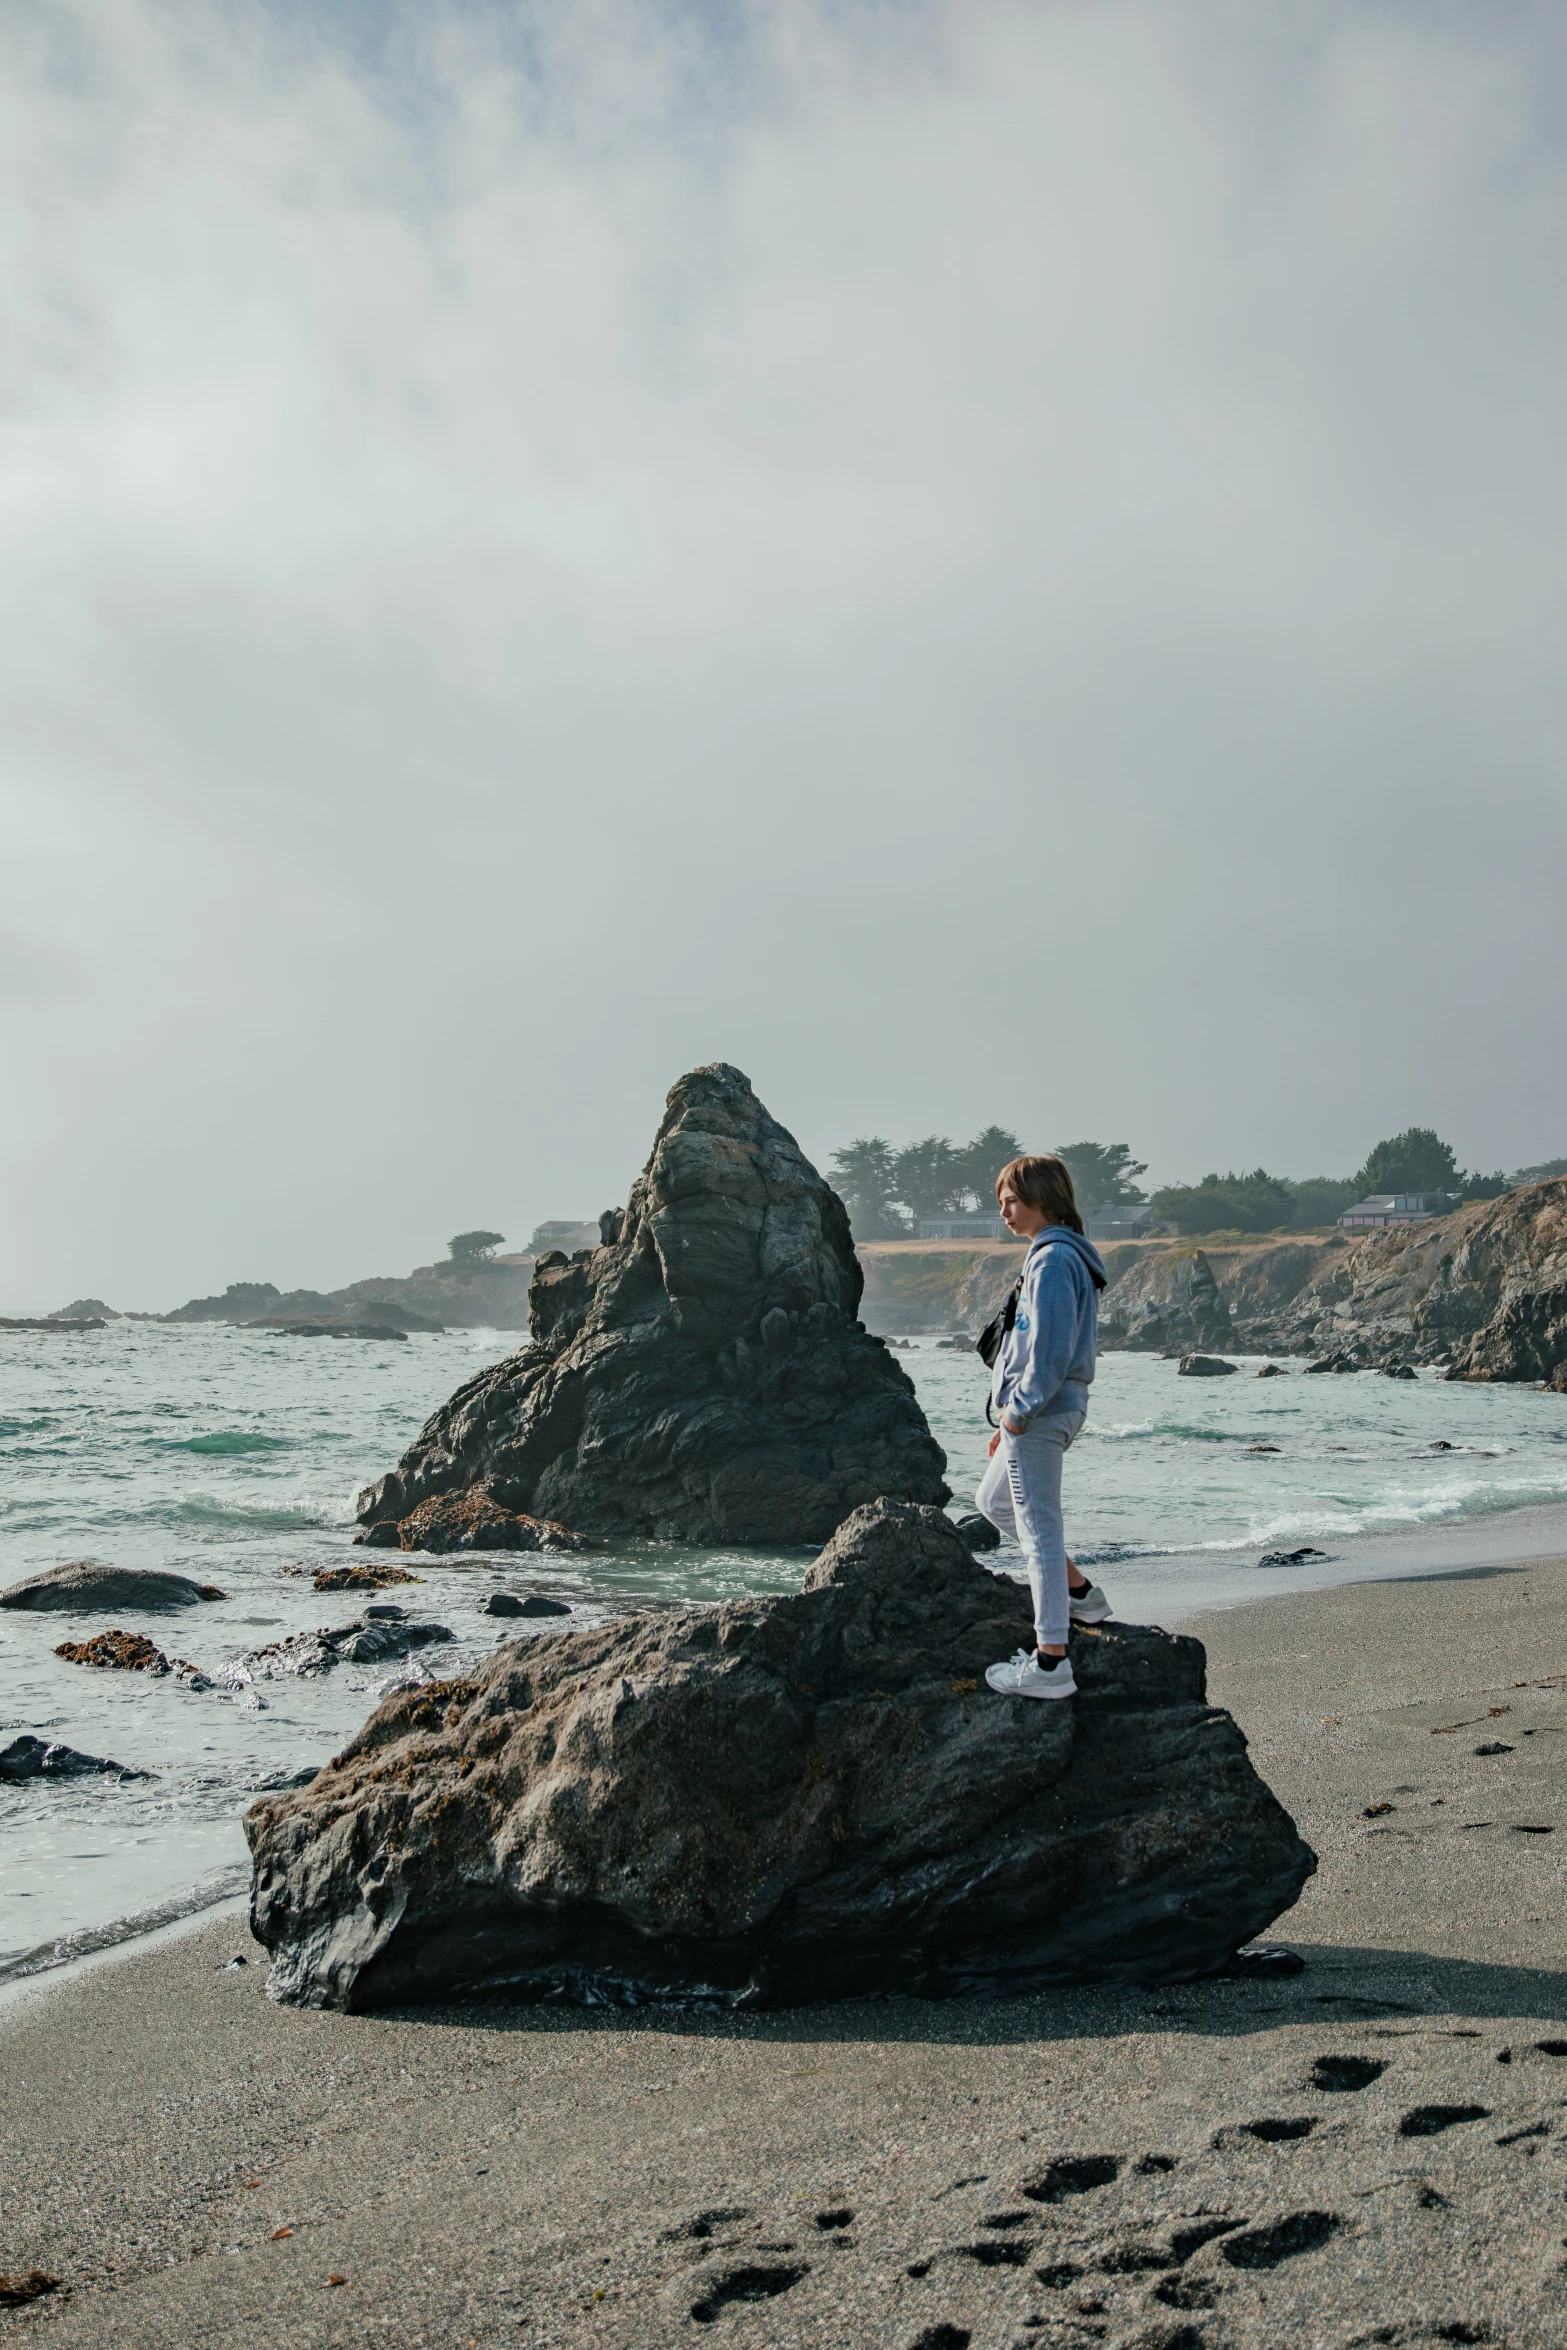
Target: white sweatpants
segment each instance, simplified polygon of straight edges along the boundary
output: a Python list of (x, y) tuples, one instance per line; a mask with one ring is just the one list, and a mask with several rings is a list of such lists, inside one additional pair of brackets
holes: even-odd
[(1037, 1643), (1042, 1647), (1065, 1645), (1069, 1636), (1069, 1593), (1061, 1493), (1064, 1454), (1084, 1424), (1085, 1414), (1075, 1413), (1059, 1418), (1035, 1420), (1017, 1437), (1004, 1432), (975, 1494), (976, 1507), (1005, 1535), (1015, 1539), (1024, 1553), (1034, 1599)]

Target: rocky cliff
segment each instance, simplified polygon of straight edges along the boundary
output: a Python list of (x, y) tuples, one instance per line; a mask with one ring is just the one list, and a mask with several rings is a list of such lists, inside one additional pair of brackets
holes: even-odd
[(905, 1372), (856, 1319), (863, 1284), (842, 1204), (736, 1069), (720, 1064), (690, 1073), (671, 1091), (652, 1153), (623, 1210), (606, 1215), (600, 1248), (539, 1258), (530, 1299), (531, 1346), (472, 1379), (437, 1412), (393, 1472), (360, 1497), (366, 1526), (400, 1521), (430, 1495), (484, 1484), (502, 1508), (560, 1522), (592, 1536), (640, 1535), (691, 1542), (820, 1543), (857, 1505), (883, 1495), (920, 1502), (945, 1501), (944, 1464)]
[[(1101, 1347), (1167, 1352), (1222, 1351), (1341, 1355), (1368, 1365), (1449, 1364), (1453, 1378), (1540, 1381), (1567, 1387), (1567, 1179), (1555, 1178), (1427, 1223), (1354, 1237), (1338, 1233), (1197, 1247), (1192, 1241), (1114, 1245), (1103, 1251), (1110, 1282), (1100, 1308)], [(974, 1332), (997, 1310), (1022, 1260), (1021, 1250), (978, 1255), (952, 1252), (945, 1275), (950, 1323)], [(924, 1280), (935, 1312), (936, 1258), (931, 1257)]]
[(1342, 1354), (1370, 1365), (1447, 1363), (1454, 1378), (1551, 1379), (1567, 1361), (1567, 1184), (1557, 1178), (1422, 1224), (1372, 1234), (1322, 1251), (1314, 1271), (1293, 1296), (1248, 1314), (1231, 1288), (1239, 1342), (1259, 1350)]
[[(1020, 1247), (965, 1247), (960, 1244), (899, 1243), (863, 1244), (856, 1251), (866, 1280), (860, 1312), (868, 1328), (879, 1334), (941, 1332), (970, 1324), (966, 1301), (971, 1286), (999, 1277), (1009, 1286), (1025, 1254)], [(990, 1317), (981, 1314), (977, 1327)]]
[(1567, 1383), (1567, 1181), (1560, 1178), (1515, 1192), (1466, 1212), (1463, 1229), (1437, 1260), (1431, 1278), (1411, 1317), (1416, 1344), (1428, 1358), (1445, 1351), (1453, 1378), (1487, 1381), (1542, 1380), (1558, 1388)]
[(1100, 1301), (1100, 1344), (1107, 1349), (1190, 1353), (1236, 1346), (1240, 1343), (1211, 1265), (1202, 1250), (1187, 1242), (1165, 1252), (1139, 1252), (1134, 1262), (1113, 1269), (1115, 1276)]
[(976, 1564), (939, 1510), (882, 1503), (855, 1512), (791, 1597), (664, 1611), (507, 1647), (474, 1678), (391, 1697), (308, 1789), (262, 1798), (245, 1819), (253, 1855), (252, 1930), (273, 1955), (268, 1993), (291, 2004), (361, 2008), (461, 1998), (766, 2006), (880, 1993), (1011, 1995), (1066, 1981), (1157, 1982), (1214, 1971), (1296, 1899), (1316, 1860), (1251, 1764), (1233, 1719), (1206, 1702), (1201, 1644), (1145, 1627), (1109, 1625), (1078, 1640), (1078, 1698), (1055, 1706), (995, 1697), (983, 1685), (984, 1666), (1029, 1639), (1027, 1593)]

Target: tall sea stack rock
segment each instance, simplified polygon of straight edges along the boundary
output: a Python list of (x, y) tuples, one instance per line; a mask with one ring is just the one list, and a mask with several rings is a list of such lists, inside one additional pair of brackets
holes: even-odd
[(646, 1536), (703, 1544), (823, 1542), (857, 1505), (881, 1497), (936, 1504), (948, 1498), (944, 1464), (905, 1372), (856, 1319), (863, 1283), (843, 1205), (736, 1069), (720, 1063), (685, 1075), (671, 1092), (653, 1150), (624, 1210), (605, 1216), (599, 1249), (539, 1258), (530, 1295), (530, 1346), (467, 1382), (427, 1424), (396, 1469), (359, 1497), (362, 1523), (389, 1526), (431, 1496), (482, 1484), (503, 1508), (561, 1522), (593, 1537)]
[(269, 1994), (289, 2003), (354, 2009), (471, 1997), (778, 2006), (867, 1994), (1010, 1995), (1068, 1981), (1153, 1982), (1212, 1973), (1296, 1899), (1316, 1860), (1251, 1764), (1235, 1721), (1205, 1701), (1202, 1644), (1148, 1627), (1107, 1625), (1076, 1643), (1077, 1698), (1051, 1706), (991, 1695), (983, 1668), (1031, 1637), (1028, 1594), (975, 1562), (942, 1511), (880, 1501), (854, 1513), (811, 1567), (798, 1595), (654, 1612), (506, 1646), (473, 1677), (392, 1695), (308, 1789), (262, 1797), (245, 1818), (253, 1856), (252, 1930), (272, 1954)]

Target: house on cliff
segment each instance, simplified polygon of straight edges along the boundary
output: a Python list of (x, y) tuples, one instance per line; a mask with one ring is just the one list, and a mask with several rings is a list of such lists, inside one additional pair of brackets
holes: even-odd
[(1449, 1213), (1462, 1204), (1461, 1196), (1444, 1193), (1424, 1194), (1372, 1195), (1351, 1205), (1338, 1218), (1339, 1227), (1346, 1230), (1367, 1230), (1412, 1224)]
[(1087, 1220), (1087, 1235), (1094, 1242), (1148, 1238), (1152, 1227), (1154, 1211), (1151, 1204), (1133, 1205), (1122, 1203), (1105, 1206), (1090, 1213)]

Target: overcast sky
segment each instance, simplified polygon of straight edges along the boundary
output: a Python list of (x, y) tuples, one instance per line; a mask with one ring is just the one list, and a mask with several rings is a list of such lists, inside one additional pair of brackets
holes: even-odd
[(0, 997), (5, 1021), (0, 1308), (45, 1310), (83, 1292), (151, 1308), (243, 1278), (327, 1285), (428, 1261), (461, 1226), (530, 1227), (621, 1201), (681, 1070), (731, 1059), (819, 1161), (852, 1136), (1015, 1125), (1030, 1144), (1127, 1139), (1163, 1181), (1230, 1166), (1348, 1173), (1383, 1133), (1429, 1122), (1484, 1168), (1567, 1153), (1562, 945), (1567, 534), (1567, 18), (1559, 7), (1078, 0), (707, 0), (247, 7), (182, 0), (10, 0), (1, 72), (5, 338), (0, 357)]

